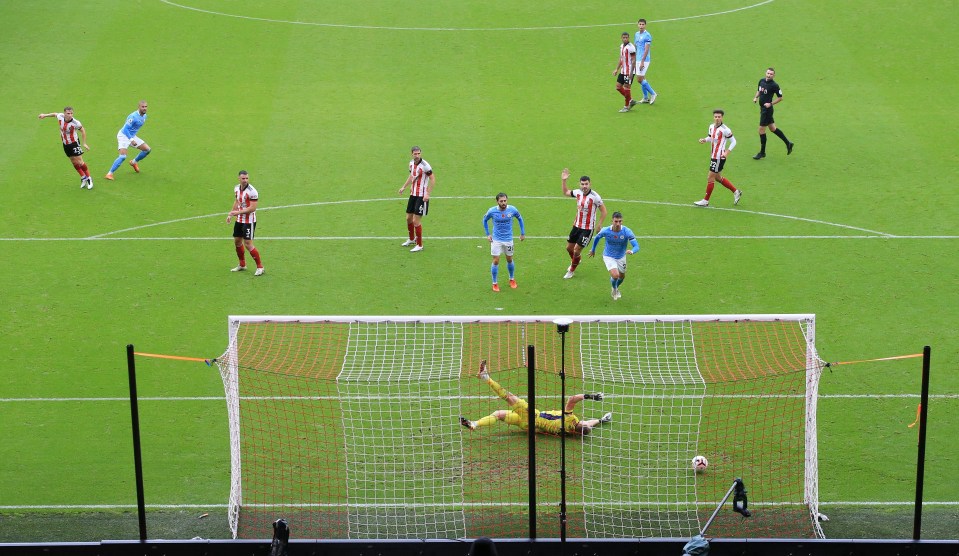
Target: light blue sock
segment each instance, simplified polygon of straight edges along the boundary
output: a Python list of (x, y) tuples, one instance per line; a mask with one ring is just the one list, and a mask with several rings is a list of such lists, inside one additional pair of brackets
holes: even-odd
[(514, 279), (515, 264), (512, 262), (508, 262), (507, 267), (510, 279)]
[(649, 93), (647, 94), (651, 96), (656, 94), (655, 92), (649, 83), (648, 80), (644, 80), (642, 85), (644, 92)]
[(611, 277), (610, 280), (611, 285), (613, 289), (616, 289), (617, 287), (617, 279)]
[(111, 173), (115, 172), (124, 161), (126, 159), (126, 155), (119, 155), (117, 159), (116, 159), (111, 167), (110, 172)]
[(496, 284), (498, 280), (498, 265), (494, 263), (491, 267), (492, 283)]
[(138, 162), (142, 160), (148, 156), (150, 154), (151, 150), (148, 150), (144, 151), (140, 151), (138, 155), (135, 157), (134, 162)]

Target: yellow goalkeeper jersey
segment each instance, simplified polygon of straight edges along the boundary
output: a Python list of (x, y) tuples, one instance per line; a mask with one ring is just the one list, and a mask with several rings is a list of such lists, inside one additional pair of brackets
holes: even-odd
[[(559, 435), (561, 424), (561, 410), (545, 411), (539, 411), (534, 408), (535, 420), (535, 427), (538, 432), (549, 434)], [(508, 425), (518, 426), (523, 429), (527, 429), (529, 408), (527, 402), (520, 398), (511, 408), (511, 410), (504, 420)], [(577, 433), (575, 426), (581, 421), (574, 413), (566, 413), (565, 423), (567, 433)]]
[[(562, 412), (559, 410), (543, 411), (537, 413), (535, 420), (535, 424), (537, 431), (545, 433), (559, 435), (562, 421)], [(576, 426), (579, 422), (579, 419), (574, 413), (566, 413), (565, 420), (565, 428), (567, 433), (577, 433)]]

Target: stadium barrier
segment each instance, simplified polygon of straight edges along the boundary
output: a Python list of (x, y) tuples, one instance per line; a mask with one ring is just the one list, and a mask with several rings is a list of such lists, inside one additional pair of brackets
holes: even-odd
[[(959, 556), (959, 540), (836, 540), (832, 539), (794, 540), (716, 539), (711, 541), (710, 556), (771, 556), (780, 555), (803, 556)], [(229, 556), (270, 554), (271, 540), (191, 540), (187, 541), (105, 541), (88, 543), (0, 544), (0, 556), (159, 556)], [(649, 539), (634, 540), (614, 539), (603, 540), (567, 539), (564, 545), (559, 539), (498, 539), (494, 541), (498, 556), (638, 556), (679, 556), (687, 539)], [(468, 556), (472, 540), (294, 540), (289, 542), (289, 554), (297, 556)]]

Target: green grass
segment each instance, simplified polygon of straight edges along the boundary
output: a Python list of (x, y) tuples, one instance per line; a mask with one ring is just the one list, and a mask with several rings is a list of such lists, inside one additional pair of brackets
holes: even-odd
[[(53, 1), (0, 4), (5, 31), (0, 38), (0, 164), (3, 199), (0, 349), (0, 541), (81, 540), (136, 537), (122, 515), (115, 528), (94, 526), (104, 510), (58, 510), (51, 506), (135, 504), (128, 406), (118, 401), (9, 401), (38, 398), (123, 398), (127, 393), (124, 347), (133, 342), (140, 351), (210, 357), (225, 350), (228, 314), (639, 314), (816, 312), (818, 346), (827, 361), (855, 360), (933, 350), (931, 391), (930, 418), (924, 498), (954, 516), (959, 490), (955, 480), (959, 347), (952, 318), (959, 306), (959, 205), (953, 198), (959, 160), (950, 135), (959, 122), (948, 93), (957, 82), (940, 40), (959, 34), (952, 2), (935, 0), (905, 9), (896, 2), (776, 2), (715, 17), (665, 21), (704, 12), (700, 2), (654, 0), (636, 14), (610, 3), (420, 2), (183, 2), (205, 10), (271, 19), (387, 27), (565, 27), (535, 30), (423, 31), (315, 26), (242, 19), (176, 8), (158, 0), (70, 3)], [(915, 475), (915, 398), (824, 398), (819, 411), (821, 500), (829, 502), (911, 502)], [(193, 508), (226, 503), (229, 467), (225, 406), (221, 400), (167, 401), (141, 401), (147, 500), (153, 517), (190, 522)], [(574, 280), (561, 281), (573, 205), (559, 196), (559, 172), (563, 167), (592, 176), (594, 187), (641, 237), (620, 302), (612, 304), (602, 265), (588, 259)], [(655, 39), (650, 79), (660, 96), (656, 103), (621, 115), (611, 76), (619, 34), (634, 24), (568, 28), (630, 21), (644, 16)], [(498, 191), (506, 191), (526, 218), (528, 239), (517, 246), (518, 291), (489, 292), (489, 258), (480, 219)], [(262, 195), (258, 244), (269, 273), (262, 278), (226, 273), (235, 263), (226, 213), (238, 169), (247, 169)], [(696, 210), (688, 204), (702, 196), (707, 163), (702, 137), (715, 107), (723, 107), (739, 142), (725, 174), (746, 192), (737, 210)], [(425, 228), (427, 250), (415, 256), (402, 249), (404, 199), (396, 195), (413, 143), (437, 171), (438, 185)], [(823, 377), (823, 395), (918, 393), (918, 361), (838, 366)], [(220, 377), (202, 364), (138, 359), (139, 394), (146, 398), (222, 396)], [(776, 120), (798, 147), (788, 159), (773, 135), (766, 160), (753, 162), (757, 116), (752, 87), (769, 64), (787, 93)], [(59, 148), (55, 124), (35, 117), (71, 104), (88, 131), (95, 190), (86, 192)], [(122, 167), (114, 184), (101, 179), (115, 157), (116, 130), (142, 97), (150, 102), (150, 117), (141, 134), (154, 149), (138, 176)], [(910, 522), (908, 505), (829, 512), (828, 537), (907, 535), (881, 524)], [(923, 533), (931, 539), (955, 535), (933, 521)], [(719, 187), (713, 206), (731, 209), (729, 193)], [(710, 11), (725, 11), (746, 2), (710, 2)], [(173, 525), (169, 536), (193, 536), (193, 527)], [(288, 239), (362, 237), (357, 240)]]

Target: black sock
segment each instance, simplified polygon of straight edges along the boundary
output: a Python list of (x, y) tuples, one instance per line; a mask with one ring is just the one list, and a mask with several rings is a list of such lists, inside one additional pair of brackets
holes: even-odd
[(760, 134), (761, 149), (760, 151), (761, 153), (765, 153), (766, 145), (766, 141), (767, 139), (766, 134)]
[(789, 142), (785, 135), (782, 131), (781, 129), (777, 128), (774, 132), (784, 143), (788, 145), (790, 143)]

